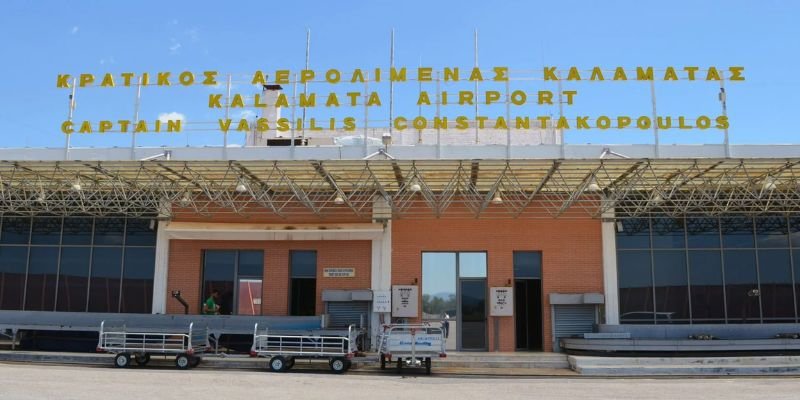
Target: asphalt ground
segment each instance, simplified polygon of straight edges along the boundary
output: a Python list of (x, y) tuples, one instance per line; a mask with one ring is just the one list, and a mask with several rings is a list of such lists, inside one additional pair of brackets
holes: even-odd
[(115, 398), (216, 400), (239, 399), (360, 399), (405, 398), (460, 400), (469, 399), (681, 399), (800, 399), (800, 379), (792, 377), (682, 378), (655, 379), (647, 378), (594, 378), (525, 376), (521, 377), (468, 375), (449, 372), (439, 372), (429, 377), (418, 371), (407, 371), (401, 375), (387, 371), (379, 373), (366, 373), (355, 370), (337, 376), (318, 366), (299, 366), (287, 373), (274, 373), (263, 370), (248, 370), (200, 368), (187, 371), (177, 370), (166, 365), (123, 369), (98, 365), (91, 366), (18, 363), (0, 363), (0, 399), (75, 399), (86, 400)]

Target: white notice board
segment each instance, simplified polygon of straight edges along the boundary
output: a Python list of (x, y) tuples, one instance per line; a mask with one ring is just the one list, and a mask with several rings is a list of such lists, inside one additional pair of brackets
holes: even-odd
[(490, 316), (513, 316), (513, 287), (492, 287), (490, 293), (491, 303)]
[(418, 286), (414, 285), (394, 285), (392, 288), (392, 317), (410, 318), (414, 318), (418, 317)]
[(373, 312), (383, 313), (387, 313), (391, 312), (391, 291), (385, 290), (387, 291), (373, 291)]

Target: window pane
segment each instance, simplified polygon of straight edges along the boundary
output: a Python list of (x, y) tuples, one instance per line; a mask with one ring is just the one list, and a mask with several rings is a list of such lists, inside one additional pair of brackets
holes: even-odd
[(686, 251), (678, 250), (671, 251), (653, 251), (655, 291), (656, 323), (689, 323), (689, 304), (688, 281), (686, 267)]
[(239, 251), (239, 277), (259, 278), (263, 277), (263, 273), (264, 251)]
[(28, 250), (28, 246), (0, 246), (0, 309), (7, 310), (21, 310), (23, 305), (23, 298)]
[(785, 248), (789, 246), (788, 231), (788, 227), (786, 218), (781, 216), (767, 216), (765, 217), (758, 217), (755, 219), (756, 227), (756, 235), (757, 243), (759, 248)]
[(93, 218), (80, 217), (82, 218), (64, 218), (62, 244), (67, 245), (87, 245), (91, 244), (93, 225)]
[(443, 319), (446, 313), (451, 319), (455, 320), (456, 314), (456, 253), (445, 253), (427, 252), (422, 254), (422, 297), (423, 319), (431, 319), (439, 321)]
[(295, 316), (310, 316), (315, 315), (316, 305), (316, 278), (295, 278), (291, 280), (290, 315)]
[(220, 307), (219, 312), (224, 315), (233, 314), (234, 288), (236, 255), (237, 251), (206, 250), (204, 259), (203, 280), (203, 296), (201, 301), (205, 302), (214, 290), (218, 290), (220, 295), (217, 305)]
[(754, 248), (753, 227), (753, 222), (751, 218), (747, 217), (732, 217), (730, 218), (723, 218), (721, 221), (721, 227), (723, 239), (723, 246), (727, 248)]
[(687, 242), (689, 248), (720, 248), (720, 235), (719, 220), (716, 218), (686, 218)]
[(485, 278), (487, 275), (487, 261), (486, 253), (480, 252), (467, 252), (463, 253), (458, 253), (459, 261), (459, 273), (461, 278)]
[(665, 218), (656, 218), (652, 220), (653, 242), (653, 248), (682, 248), (686, 247), (684, 229), (684, 223), (683, 219)]
[(28, 274), (25, 305), (25, 310), (40, 311), (54, 311), (56, 287), (58, 269), (59, 247), (53, 247), (31, 247), (30, 252), (29, 269)]
[(727, 250), (723, 252), (726, 288), (728, 323), (760, 322), (760, 312), (758, 296), (754, 296), (758, 288), (756, 268), (755, 252), (751, 250)]
[(618, 251), (618, 271), (620, 314), (621, 323), (654, 323), (653, 304), (653, 294), (650, 253), (649, 251)]
[(513, 258), (514, 278), (532, 278), (541, 279), (542, 275), (541, 267), (542, 261), (542, 257), (541, 252), (534, 252), (518, 251), (513, 253)]
[(60, 269), (56, 310), (63, 311), (81, 312), (86, 311), (86, 306), (88, 283), (90, 253), (91, 247), (64, 247), (61, 251)]
[(261, 309), (262, 285), (262, 279), (251, 279), (240, 279), (238, 286), (238, 306), (237, 315), (261, 315)]
[(95, 220), (94, 239), (94, 245), (123, 245), (125, 222), (125, 218), (98, 218)]
[(0, 243), (7, 244), (28, 244), (31, 225), (31, 218), (27, 217), (11, 217), (7, 216), (2, 218), (2, 233), (0, 237)]
[(650, 247), (650, 236), (649, 219), (622, 219), (618, 221), (622, 223), (622, 231), (620, 231), (618, 227), (616, 236), (617, 240), (617, 247), (621, 249), (641, 249)]
[(121, 297), (121, 312), (126, 313), (152, 313), (153, 284), (155, 261), (155, 248), (151, 247), (126, 247), (124, 251), (124, 266)]
[[(156, 243), (156, 236), (157, 222), (152, 219), (131, 218), (126, 221), (126, 233), (125, 246), (154, 246)], [(154, 224), (152, 230), (150, 227), (151, 222)]]
[(764, 322), (794, 322), (795, 317), (794, 302), (794, 296), (792, 284), (792, 275), (789, 250), (759, 250), (758, 252), (761, 304)]
[(31, 242), (33, 244), (52, 244), (57, 245), (60, 243), (61, 229), (61, 223), (62, 219), (59, 217), (38, 217), (33, 219)]
[(291, 277), (293, 278), (316, 278), (316, 251), (290, 251)]
[(791, 246), (794, 248), (800, 249), (800, 217), (790, 217), (789, 222), (790, 228)]
[[(795, 291), (797, 295), (796, 301), (798, 313), (800, 313), (800, 250), (793, 250), (792, 254), (793, 260), (793, 267), (795, 283)], [(800, 316), (797, 317), (800, 318)]]
[(689, 262), (692, 308), (692, 320), (696, 323), (713, 323), (724, 322), (725, 314), (724, 290), (720, 250), (711, 251), (689, 250)]
[(96, 247), (93, 249), (91, 273), (88, 312), (119, 312), (120, 279), (122, 274), (122, 258), (123, 252), (121, 247)]

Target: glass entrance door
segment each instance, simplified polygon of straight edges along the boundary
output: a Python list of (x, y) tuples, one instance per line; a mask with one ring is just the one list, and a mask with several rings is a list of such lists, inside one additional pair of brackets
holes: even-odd
[(460, 300), (459, 304), (460, 310), (458, 314), (460, 320), (458, 325), (459, 329), (460, 348), (463, 350), (486, 350), (486, 279), (461, 279), (459, 287), (460, 291)]

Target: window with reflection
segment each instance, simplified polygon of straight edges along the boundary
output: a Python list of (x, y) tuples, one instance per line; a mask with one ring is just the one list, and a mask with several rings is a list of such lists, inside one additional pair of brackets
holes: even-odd
[(686, 252), (682, 250), (661, 250), (653, 252), (653, 276), (655, 291), (655, 317), (656, 323), (689, 323), (689, 302), (688, 275), (686, 267)]
[(456, 253), (424, 252), (422, 256), (422, 301), (423, 319), (440, 321), (445, 318), (445, 314), (455, 321), (456, 315)]
[(55, 246), (47, 246), (45, 247), (31, 247), (30, 250), (25, 302), (25, 310), (38, 311), (54, 311), (56, 287), (58, 272), (60, 248)]
[[(151, 312), (153, 278), (155, 257), (156, 221), (148, 218), (113, 218), (34, 216), (1, 216), (0, 221), (0, 309), (42, 311), (103, 312)], [(128, 290), (134, 280), (139, 290)], [(127, 295), (133, 296), (126, 300)]]
[(792, 283), (792, 269), (789, 249), (759, 249), (758, 254), (760, 297), (763, 317), (766, 322), (794, 322), (795, 318), (794, 299), (794, 289)]
[(618, 277), (620, 312), (620, 319), (622, 323), (655, 323), (653, 300), (653, 288), (651, 256), (649, 251), (620, 251), (617, 258), (618, 268)]
[(688, 260), (691, 300), (691, 310), (692, 320), (696, 323), (725, 323), (725, 298), (721, 254), (720, 250), (688, 250)]
[[(621, 218), (617, 228), (619, 294), (622, 323), (785, 323), (798, 322), (800, 305), (800, 270), (798, 270), (800, 242), (800, 218), (766, 214), (753, 217), (738, 215), (715, 217), (690, 216), (684, 219), (668, 217), (638, 218)], [(646, 288), (648, 278), (653, 283)], [(685, 245), (679, 244), (685, 238)]]

